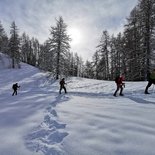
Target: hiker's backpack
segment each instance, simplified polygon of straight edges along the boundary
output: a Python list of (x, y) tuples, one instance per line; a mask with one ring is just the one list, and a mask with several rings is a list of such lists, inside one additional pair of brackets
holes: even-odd
[(15, 89), (16, 85), (14, 83), (12, 86), (12, 89)]
[(115, 83), (118, 83), (119, 82), (119, 78), (121, 77), (117, 76), (115, 79)]

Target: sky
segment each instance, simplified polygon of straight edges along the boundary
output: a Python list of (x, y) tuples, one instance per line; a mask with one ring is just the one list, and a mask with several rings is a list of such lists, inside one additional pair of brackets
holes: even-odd
[(11, 22), (15, 21), (20, 33), (26, 32), (30, 37), (34, 37), (38, 39), (40, 43), (44, 43), (50, 36), (50, 27), (56, 25), (56, 20), (61, 16), (63, 17), (64, 21), (67, 25), (67, 32), (72, 39), (71, 46), (71, 51), (75, 52), (85, 60), (90, 60), (95, 52), (97, 46), (100, 40), (103, 31), (106, 30), (111, 34), (117, 35), (116, 34), (123, 31), (123, 26), (126, 21), (125, 19), (129, 16), (130, 12), (137, 4), (139, 0), (0, 0), (0, 20), (5, 30), (9, 34)]
[[(115, 98), (113, 94), (116, 89), (116, 85), (114, 81), (108, 81), (82, 78), (78, 77), (69, 77), (65, 79), (68, 94), (64, 94), (64, 89), (60, 95), (59, 92), (59, 80), (52, 80), (51, 78), (47, 78), (48, 73), (39, 71), (39, 69), (27, 64), (21, 63), (21, 69), (10, 69), (9, 66), (11, 61), (5, 56), (0, 53), (0, 126), (0, 136), (1, 140), (0, 149), (0, 155), (155, 155), (155, 151), (154, 147), (155, 141), (155, 89), (153, 85), (149, 89), (149, 95), (143, 93), (148, 81), (138, 82), (125, 81), (126, 85), (123, 91), (124, 96), (119, 96), (119, 92)], [(18, 95), (12, 96), (12, 84), (17, 82), (21, 86), (18, 90)]]

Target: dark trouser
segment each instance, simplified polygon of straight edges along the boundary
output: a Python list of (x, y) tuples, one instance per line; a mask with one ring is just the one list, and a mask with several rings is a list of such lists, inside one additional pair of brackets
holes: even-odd
[(67, 92), (65, 86), (60, 86), (59, 94), (60, 93), (61, 95), (61, 91), (63, 88), (66, 94)]
[(120, 95), (122, 95), (123, 89), (123, 85), (121, 84), (117, 84), (117, 88), (114, 94), (115, 97), (116, 95), (120, 88)]
[(153, 84), (155, 84), (155, 80), (149, 80), (147, 85), (145, 89), (145, 93), (148, 93), (148, 88)]
[(12, 95), (12, 96), (17, 95), (17, 89), (14, 89), (14, 91)]

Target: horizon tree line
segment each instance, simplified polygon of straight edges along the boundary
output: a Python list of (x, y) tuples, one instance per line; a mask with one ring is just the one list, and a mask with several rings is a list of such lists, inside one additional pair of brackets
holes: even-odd
[(78, 53), (71, 52), (70, 47), (71, 38), (67, 33), (67, 25), (61, 16), (57, 19), (55, 26), (51, 26), (49, 38), (42, 44), (35, 38), (30, 38), (27, 34), (23, 33), (22, 36), (19, 36), (19, 32), (17, 27), (14, 21), (11, 25), (10, 32), (10, 38), (8, 38), (5, 32), (1, 23), (0, 24), (0, 50), (7, 54), (11, 56), (12, 60), (12, 67), (13, 69), (16, 65), (20, 68), (19, 62), (22, 61), (26, 63), (30, 64), (46, 71), (49, 71), (54, 78), (58, 79), (64, 76), (77, 76), (105, 80), (114, 80), (116, 76), (121, 73), (124, 73), (126, 77), (126, 80), (136, 81), (145, 80), (147, 79), (147, 75), (155, 66), (155, 0), (139, 0), (137, 5), (133, 9), (130, 13), (129, 17), (126, 19), (126, 23), (124, 26), (124, 31), (119, 33), (115, 37), (114, 35), (110, 36), (107, 30), (103, 30), (100, 41), (97, 46), (91, 61), (83, 62), (82, 58), (78, 56)]

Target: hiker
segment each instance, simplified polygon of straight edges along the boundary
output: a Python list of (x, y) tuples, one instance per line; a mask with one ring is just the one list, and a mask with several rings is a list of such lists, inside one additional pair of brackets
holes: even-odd
[(60, 82), (60, 88), (59, 92), (61, 95), (61, 90), (64, 89), (65, 93), (67, 93), (65, 85), (66, 83), (65, 84), (65, 79), (63, 77), (62, 80)]
[(148, 79), (147, 77), (148, 82), (147, 87), (146, 85), (145, 92), (143, 93), (147, 94), (151, 94), (148, 92), (148, 88), (153, 84), (155, 84), (155, 69), (151, 72), (153, 73), (148, 74)]
[(17, 95), (17, 89), (21, 87), (17, 84), (19, 83), (14, 83), (16, 84), (13, 84), (12, 88), (14, 92), (13, 92), (12, 96)]
[(115, 82), (117, 86), (117, 88), (113, 95), (114, 96), (116, 97), (117, 93), (119, 90), (120, 88), (120, 92), (119, 95), (121, 96), (125, 95), (121, 92), (123, 92), (123, 87), (125, 87), (125, 83), (123, 83), (124, 79), (123, 73), (122, 75), (120, 75), (116, 76), (115, 81)]

